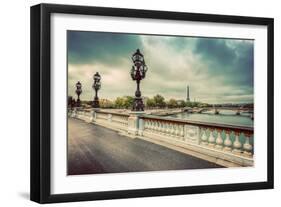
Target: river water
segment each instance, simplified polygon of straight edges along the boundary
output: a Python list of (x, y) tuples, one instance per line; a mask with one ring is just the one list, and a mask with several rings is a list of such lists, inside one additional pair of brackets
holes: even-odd
[(176, 118), (187, 120), (196, 121), (206, 122), (215, 123), (227, 124), (241, 126), (247, 126), (252, 127), (254, 121), (250, 118), (250, 114), (248, 113), (241, 113), (241, 115), (237, 115), (234, 113), (236, 112), (224, 110), (226, 111), (221, 110), (219, 114), (214, 114), (214, 112), (198, 113), (191, 113), (185, 112), (167, 116), (167, 117), (171, 117)]

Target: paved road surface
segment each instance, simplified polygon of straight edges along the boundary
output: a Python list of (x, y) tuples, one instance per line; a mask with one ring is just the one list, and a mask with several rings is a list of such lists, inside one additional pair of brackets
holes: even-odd
[(77, 119), (69, 118), (68, 121), (68, 174), (71, 175), (83, 174), (104, 173), (132, 172), (143, 171), (168, 170), (210, 168), (221, 167), (217, 165), (204, 160), (199, 159), (168, 148), (139, 139), (138, 138), (134, 139), (123, 136), (112, 130), (99, 126), (93, 124), (89, 124)]

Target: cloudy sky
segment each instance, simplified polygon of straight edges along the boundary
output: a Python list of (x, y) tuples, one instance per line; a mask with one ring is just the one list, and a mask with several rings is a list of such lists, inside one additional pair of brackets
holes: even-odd
[(131, 57), (138, 47), (144, 56), (148, 69), (146, 78), (141, 81), (141, 90), (143, 96), (152, 97), (157, 94), (161, 94), (167, 99), (173, 98), (186, 100), (186, 86), (189, 85), (190, 89), (190, 99), (198, 101), (212, 103), (244, 103), (253, 102), (253, 72), (254, 68), (253, 64), (254, 40), (248, 40), (188, 37), (144, 35), (113, 33), (69, 31), (67, 32), (68, 50), (68, 94), (75, 97), (75, 83), (79, 80), (82, 84), (82, 90), (81, 99), (86, 100), (92, 100), (94, 95), (92, 87), (93, 81), (93, 74), (99, 71), (101, 78), (102, 86), (98, 97), (113, 100), (119, 96), (129, 95), (133, 96), (136, 89), (136, 83), (130, 78), (130, 70), (132, 66)]

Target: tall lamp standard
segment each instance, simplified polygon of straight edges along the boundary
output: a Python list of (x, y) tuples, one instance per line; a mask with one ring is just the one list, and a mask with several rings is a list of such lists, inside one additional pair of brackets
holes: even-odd
[(133, 104), (132, 111), (144, 111), (144, 105), (141, 96), (140, 85), (140, 81), (145, 78), (146, 73), (148, 69), (145, 63), (144, 57), (141, 53), (139, 49), (137, 49), (135, 53), (132, 56), (132, 60), (134, 64), (131, 69), (131, 75), (132, 79), (136, 81), (137, 85), (137, 89), (135, 93), (135, 96)]
[(81, 106), (80, 95), (82, 92), (82, 85), (79, 80), (76, 84), (76, 91), (75, 91), (77, 95), (77, 98), (76, 107), (80, 107)]
[(98, 91), (101, 87), (101, 77), (99, 73), (97, 71), (93, 77), (94, 82), (92, 86), (92, 87), (95, 91), (95, 95), (92, 106), (94, 108), (99, 108), (100, 106), (99, 104)]

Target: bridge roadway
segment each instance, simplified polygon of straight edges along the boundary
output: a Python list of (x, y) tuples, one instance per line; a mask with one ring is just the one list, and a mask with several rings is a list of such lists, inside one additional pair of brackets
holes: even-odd
[(136, 138), (134, 139), (118, 134), (117, 132), (98, 125), (90, 124), (80, 120), (72, 118), (68, 118), (68, 174), (71, 175), (83, 174), (106, 173), (133, 172), (148, 171), (167, 170), (196, 169), (222, 167), (220, 166), (176, 151), (171, 149)]

